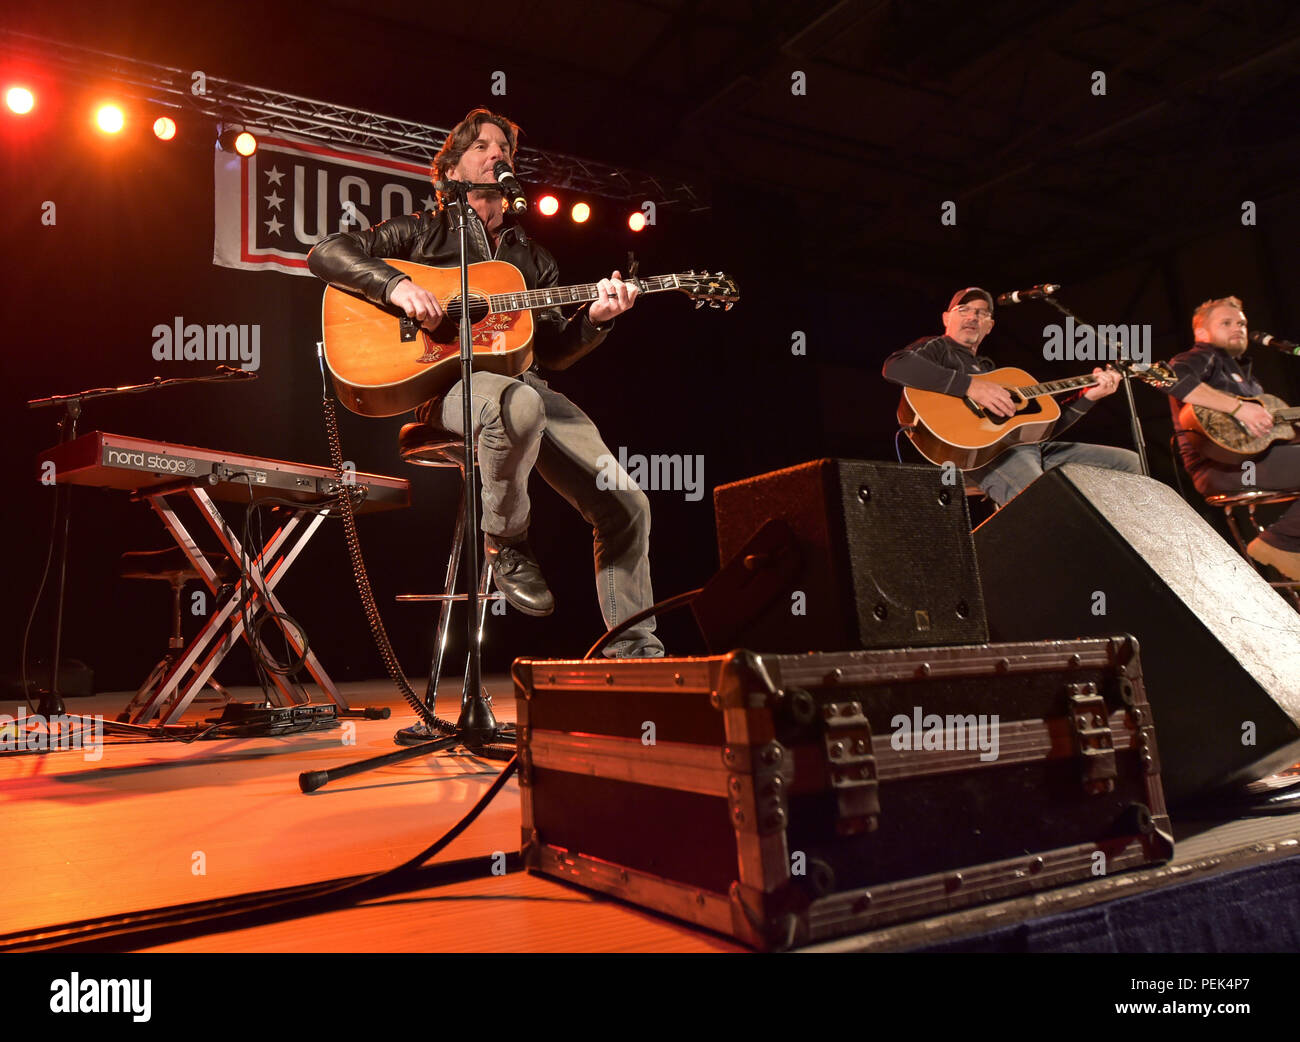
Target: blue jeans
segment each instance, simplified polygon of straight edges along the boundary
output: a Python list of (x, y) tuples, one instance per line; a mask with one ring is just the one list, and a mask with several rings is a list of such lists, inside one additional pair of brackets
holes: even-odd
[[(609, 490), (600, 488), (596, 476), (618, 466), (594, 423), (572, 402), (531, 371), (516, 379), (489, 373), (474, 373), (472, 414), (478, 438), (483, 532), (508, 539), (528, 533), (530, 511), (527, 482), (533, 468), (593, 527), (596, 586), (601, 610), (607, 629), (654, 604), (648, 557), (650, 522), (649, 499), (624, 472)], [(609, 657), (659, 657), (665, 652), (655, 633), (656, 623), (653, 616), (630, 628), (604, 650)], [(462, 435), (462, 382), (457, 382), (442, 400), (438, 420), (444, 428)]]
[(976, 483), (1000, 507), (1017, 495), (1044, 472), (1066, 463), (1074, 463), (1140, 474), (1139, 456), (1131, 450), (1091, 444), (1045, 442), (1014, 447), (983, 467), (967, 473), (966, 481)]

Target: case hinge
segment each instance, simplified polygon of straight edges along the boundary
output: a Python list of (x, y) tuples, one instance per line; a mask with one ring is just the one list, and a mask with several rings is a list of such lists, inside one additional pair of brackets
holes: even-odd
[(1085, 792), (1089, 794), (1100, 794), (1113, 791), (1117, 774), (1114, 749), (1109, 724), (1109, 713), (1104, 700), (1097, 692), (1096, 683), (1067, 684), (1071, 728), (1074, 736), (1076, 751), (1083, 761), (1082, 781)]

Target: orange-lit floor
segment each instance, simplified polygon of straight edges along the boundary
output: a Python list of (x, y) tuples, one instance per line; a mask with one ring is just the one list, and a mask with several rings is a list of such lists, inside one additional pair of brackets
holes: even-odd
[[(109, 743), (97, 761), (78, 751), (0, 756), (0, 796), (5, 824), (0, 870), (13, 898), (0, 905), (0, 934), (26, 933), (62, 924), (385, 870), (402, 864), (447, 831), (492, 783), (502, 765), (468, 756), (430, 755), (338, 781), (308, 796), (298, 790), (297, 775), (393, 751), (392, 733), (413, 720), (399, 696), (384, 682), (343, 686), (351, 704), (392, 706), (390, 720), (350, 720), (340, 729), (276, 738), (233, 738), (193, 743)], [(373, 898), (355, 906), (220, 932), (210, 930), (173, 942), (124, 946), (159, 951), (379, 952), (582, 951), (718, 952), (743, 950), (726, 939), (612, 900), (518, 871), (496, 876), (476, 863), (476, 874), (453, 883)], [(823, 943), (819, 950), (898, 950), (965, 935), (1295, 854), (1300, 848), (1300, 814), (1193, 827), (1174, 818), (1179, 844), (1173, 865), (1120, 875)], [(519, 851), (519, 791), (513, 778), (476, 822), (435, 859), (439, 866)], [(125, 695), (69, 700), (69, 710), (114, 717), (128, 699)], [(510, 683), (501, 677), (488, 679), (499, 719), (515, 719)], [(440, 711), (452, 716), (460, 685), (454, 680), (444, 685)], [(215, 712), (211, 704), (190, 715), (197, 719)], [(252, 698), (248, 689), (231, 692), (236, 699)]]

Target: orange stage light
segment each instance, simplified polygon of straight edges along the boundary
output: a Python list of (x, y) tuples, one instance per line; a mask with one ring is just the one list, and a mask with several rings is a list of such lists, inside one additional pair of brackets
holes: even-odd
[(158, 139), (166, 141), (171, 140), (175, 137), (177, 130), (175, 122), (168, 117), (160, 117), (153, 123), (153, 130)]
[(125, 121), (123, 111), (116, 105), (108, 104), (100, 107), (96, 113), (96, 123), (100, 130), (110, 134), (119, 132), (123, 129)]
[(6, 103), (13, 113), (22, 115), (30, 112), (34, 106), (34, 94), (25, 87), (11, 87), (6, 93)]
[(641, 211), (635, 211), (628, 216), (628, 226), (634, 232), (639, 232), (643, 230), (647, 224), (645, 214)]
[(234, 144), (236, 152), (242, 156), (248, 157), (254, 154), (257, 148), (257, 140), (252, 133), (245, 131), (238, 134)]
[(553, 216), (558, 212), (559, 206), (559, 200), (554, 196), (549, 194), (541, 197), (538, 201), (538, 208), (541, 214), (548, 217)]
[(588, 204), (584, 202), (579, 202), (572, 207), (571, 214), (572, 220), (576, 223), (583, 223), (587, 221), (591, 215), (591, 210)]

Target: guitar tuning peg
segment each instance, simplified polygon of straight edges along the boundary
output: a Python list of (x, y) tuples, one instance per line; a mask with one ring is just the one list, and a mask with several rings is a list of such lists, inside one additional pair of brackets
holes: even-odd
[(697, 300), (695, 303), (695, 307), (697, 310), (704, 305), (705, 301), (703, 300)]
[(714, 300), (709, 302), (712, 309), (717, 309), (721, 307), (721, 305), (719, 301)]
[(724, 307), (724, 311), (730, 311), (734, 305), (733, 302), (727, 302)]

